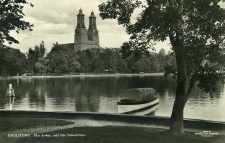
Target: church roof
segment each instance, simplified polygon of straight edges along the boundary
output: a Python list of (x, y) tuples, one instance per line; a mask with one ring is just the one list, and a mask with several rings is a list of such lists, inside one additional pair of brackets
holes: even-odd
[(68, 50), (72, 50), (73, 52), (74, 48), (74, 43), (68, 43), (64, 44), (60, 44), (58, 45)]

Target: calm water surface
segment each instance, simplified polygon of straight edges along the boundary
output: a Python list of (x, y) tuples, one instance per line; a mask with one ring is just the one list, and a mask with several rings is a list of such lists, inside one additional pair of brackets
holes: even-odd
[[(47, 78), (33, 79), (29, 78), (0, 80), (0, 110), (23, 110), (46, 111), (67, 111), (88, 112), (117, 113), (117, 103), (121, 98), (119, 94), (120, 90), (131, 88), (135, 88), (150, 87), (155, 89), (157, 94), (159, 97), (159, 104), (155, 107), (145, 111), (144, 114), (151, 116), (165, 116), (169, 117), (171, 114), (175, 95), (176, 81), (170, 77), (156, 76), (117, 76), (113, 77), (79, 77), (57, 78)], [(223, 110), (225, 109), (225, 84), (218, 84), (218, 91), (214, 93), (208, 94), (201, 92), (196, 86), (194, 89), (190, 98), (185, 107), (184, 113), (184, 117), (188, 118), (221, 121), (225, 121), (225, 114)], [(6, 97), (6, 91), (9, 84), (13, 84), (13, 88), (16, 94), (15, 98)]]

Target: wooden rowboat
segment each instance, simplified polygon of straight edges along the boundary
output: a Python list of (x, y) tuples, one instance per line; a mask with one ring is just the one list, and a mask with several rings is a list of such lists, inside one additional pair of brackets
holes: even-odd
[(152, 88), (133, 88), (135, 89), (130, 89), (122, 90), (120, 94), (121, 94), (121, 99), (118, 103), (117, 101), (118, 111), (118, 113), (132, 113), (142, 111), (150, 108), (158, 104), (159, 100), (157, 95), (155, 94), (155, 90)]

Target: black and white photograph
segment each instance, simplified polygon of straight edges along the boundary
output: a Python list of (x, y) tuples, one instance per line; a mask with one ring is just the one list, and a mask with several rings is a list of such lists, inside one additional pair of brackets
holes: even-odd
[(225, 137), (225, 0), (0, 0), (0, 143), (225, 143)]

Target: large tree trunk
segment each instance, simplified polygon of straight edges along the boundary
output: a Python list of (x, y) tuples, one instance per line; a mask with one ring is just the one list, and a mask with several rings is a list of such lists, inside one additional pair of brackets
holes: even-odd
[[(187, 94), (186, 83), (189, 83), (187, 76), (187, 72), (185, 54), (185, 50), (183, 40), (183, 33), (182, 24), (181, 20), (177, 22), (176, 30), (177, 30), (175, 35), (173, 34), (171, 34), (169, 35), (171, 43), (174, 49), (176, 55), (177, 69), (177, 86), (176, 95), (173, 107), (171, 118), (170, 132), (173, 134), (180, 134), (184, 133), (183, 116), (183, 112), (187, 99), (188, 99), (186, 95)], [(178, 12), (180, 13), (180, 16), (182, 16), (183, 8), (183, 0), (179, 0)]]
[(187, 73), (186, 64), (184, 52), (183, 45), (181, 44), (179, 44), (179, 50), (177, 46), (176, 48), (176, 52), (177, 68), (178, 72), (177, 79), (177, 84), (176, 95), (173, 107), (173, 109), (171, 117), (171, 123), (170, 130), (172, 134), (181, 134), (184, 132), (183, 129), (184, 128), (183, 123), (183, 112), (185, 105), (188, 96), (186, 96), (187, 92), (187, 83), (189, 83), (187, 76)]
[(181, 82), (180, 82), (178, 86), (177, 85), (176, 95), (173, 107), (171, 118), (170, 132), (173, 134), (180, 134), (184, 133), (183, 127), (184, 129), (183, 120), (183, 112), (185, 105), (186, 101), (185, 96), (185, 80)]

